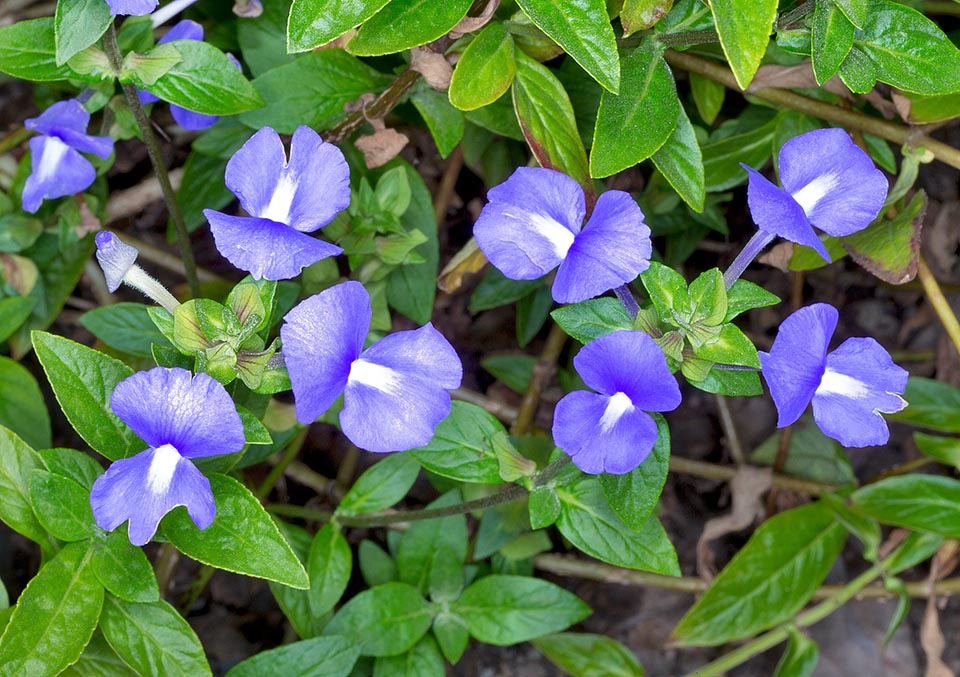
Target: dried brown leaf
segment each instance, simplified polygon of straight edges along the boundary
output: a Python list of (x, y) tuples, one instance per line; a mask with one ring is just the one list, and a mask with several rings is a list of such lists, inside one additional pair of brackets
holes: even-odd
[(478, 272), (486, 265), (487, 259), (473, 238), (468, 242), (448, 263), (441, 272), (438, 281), (438, 288), (445, 293), (454, 293), (461, 287), (467, 275)]
[[(809, 60), (793, 66), (767, 65), (761, 66), (746, 91), (752, 93), (762, 89), (771, 88), (789, 89), (794, 88), (820, 88), (813, 73), (811, 62)], [(852, 101), (854, 97), (838, 77), (833, 77), (824, 84), (823, 88), (839, 96)]]
[(379, 129), (371, 135), (361, 137), (356, 140), (355, 145), (362, 153), (368, 168), (374, 168), (382, 166), (397, 156), (404, 146), (409, 142), (409, 138), (393, 129)]
[(424, 47), (416, 47), (411, 50), (411, 69), (420, 73), (431, 87), (439, 91), (444, 91), (449, 88), (452, 77), (453, 69), (443, 55)]
[(493, 17), (500, 4), (500, 0), (489, 0), (480, 15), (474, 17), (468, 16), (464, 17), (449, 33), (449, 37), (453, 40), (458, 39), (464, 35), (478, 30), (485, 26)]

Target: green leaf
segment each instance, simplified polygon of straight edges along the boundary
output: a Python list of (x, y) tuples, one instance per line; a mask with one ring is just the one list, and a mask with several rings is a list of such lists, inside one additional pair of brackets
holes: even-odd
[(766, 51), (777, 14), (777, 0), (713, 0), (711, 7), (721, 45), (740, 88), (746, 90), (754, 76)]
[(589, 74), (608, 91), (616, 94), (620, 87), (620, 66), (615, 38), (607, 13), (605, 0), (568, 0), (558, 3), (551, 0), (518, 0), (518, 4), (536, 25), (559, 45)]
[[(318, 636), (333, 614), (326, 614), (320, 617), (314, 617), (309, 604), (310, 593), (309, 589), (295, 589), (270, 580), (269, 585), (275, 599), (297, 635), (304, 639)], [(291, 545), (298, 558), (302, 563), (306, 564), (313, 536), (301, 528), (287, 523), (277, 518), (276, 522), (281, 532)]]
[(358, 559), (361, 572), (366, 583), (370, 587), (397, 580), (397, 568), (393, 558), (374, 542), (369, 540), (362, 540), (358, 549)]
[(348, 45), (348, 51), (358, 56), (375, 56), (393, 53), (428, 43), (440, 38), (457, 25), (465, 17), (473, 0), (449, 0), (439, 4), (431, 0), (403, 0), (389, 3), (365, 22)]
[(341, 501), (337, 509), (337, 514), (348, 515), (375, 512), (393, 505), (405, 496), (416, 479), (419, 472), (419, 465), (407, 454), (394, 454), (386, 456), (362, 473)]
[(935, 23), (916, 10), (890, 0), (872, 0), (862, 30), (856, 32), (854, 44), (869, 61), (872, 66), (872, 74), (876, 79), (908, 92), (930, 95), (953, 93), (960, 89), (960, 51)]
[(608, 92), (603, 93), (596, 122), (590, 159), (590, 175), (597, 178), (607, 177), (630, 167), (651, 156), (664, 145), (677, 125), (681, 109), (672, 74), (662, 56), (663, 48), (654, 38), (648, 37), (622, 61), (623, 78), (619, 95)]
[(618, 330), (633, 328), (633, 322), (623, 305), (616, 298), (597, 298), (558, 308), (552, 312), (550, 317), (572, 338), (584, 344)]
[(287, 50), (287, 32), (288, 16), (291, 10), (290, 0), (276, 0), (263, 5), (263, 11), (259, 17), (242, 19), (237, 22), (237, 38), (243, 57), (243, 61), (255, 77), (266, 71), (289, 62), (296, 58), (292, 52), (301, 50)]
[(437, 677), (446, 674), (443, 657), (434, 638), (428, 634), (423, 637), (414, 647), (404, 654), (377, 658), (374, 667), (374, 677), (392, 677), (396, 675), (403, 675), (407, 677)]
[(722, 321), (726, 324), (742, 313), (748, 310), (777, 304), (781, 301), (776, 295), (751, 282), (739, 278), (727, 291), (727, 311)]
[(637, 31), (651, 28), (669, 13), (674, 4), (674, 0), (624, 0), (619, 17), (626, 37)]
[(309, 586), (307, 573), (274, 523), (255, 496), (239, 482), (225, 475), (211, 474), (209, 478), (216, 507), (216, 520), (205, 530), (199, 530), (183, 508), (177, 508), (165, 517), (162, 524), (163, 534), (183, 553), (199, 562), (237, 573), (263, 578), (304, 590)]
[(844, 247), (855, 261), (879, 279), (892, 284), (902, 284), (916, 277), (920, 250), (920, 234), (927, 205), (927, 194), (921, 189), (915, 193), (908, 204), (891, 219), (882, 217), (863, 230), (840, 239)]
[(45, 401), (33, 374), (20, 364), (9, 358), (0, 356), (0, 425), (6, 426), (34, 448), (45, 448), (51, 446), (51, 429)]
[[(466, 558), (468, 545), (466, 520), (464, 515), (457, 514), (437, 519), (424, 520), (413, 523), (403, 537), (397, 550), (397, 563), (399, 579), (403, 582), (412, 585), (423, 594), (427, 591), (434, 558), (439, 550), (446, 548), (462, 561)], [(459, 490), (452, 490), (429, 504), (427, 508), (439, 508), (457, 504), (462, 500)]]
[(691, 311), (691, 305), (688, 293), (686, 280), (678, 272), (666, 265), (656, 262), (651, 262), (649, 268), (641, 274), (641, 280), (660, 318), (675, 324), (674, 320), (677, 316), (682, 317), (688, 317)]
[[(192, 152), (185, 163), (183, 177), (177, 193), (177, 199), (183, 211), (184, 220), (189, 233), (207, 222), (202, 210), (207, 208), (214, 209), (221, 209), (227, 206), (236, 196), (226, 187), (224, 179), (227, 159), (213, 157), (197, 152)], [(168, 233), (172, 232), (173, 225), (171, 221), (168, 225)]]
[(753, 367), (759, 369), (760, 363), (756, 348), (750, 339), (736, 326), (732, 324), (725, 324), (721, 330), (719, 335), (715, 341), (710, 341), (695, 349), (695, 354), (699, 357), (715, 362)]
[(116, 304), (98, 307), (83, 314), (80, 319), (81, 324), (105, 344), (119, 351), (140, 357), (151, 357), (151, 343), (166, 345), (170, 344), (161, 332), (157, 329), (147, 312), (147, 306), (140, 303), (121, 302)]
[(445, 658), (453, 665), (459, 661), (468, 646), (470, 637), (466, 621), (460, 617), (448, 611), (440, 610), (433, 622), (432, 631)]
[(960, 389), (945, 383), (930, 379), (912, 376), (908, 380), (904, 396), (909, 406), (895, 414), (887, 415), (890, 419), (907, 423), (918, 427), (951, 433), (960, 433), (960, 419), (955, 412), (960, 411)]
[(434, 613), (431, 607), (413, 586), (399, 582), (390, 582), (362, 592), (345, 604), (337, 613), (324, 631), (327, 635), (343, 635), (361, 644), (361, 655), (372, 656), (387, 656), (400, 654), (411, 648), (429, 629)]
[(287, 28), (287, 51), (292, 53), (307, 51), (326, 44), (353, 28), (364, 23), (378, 12), (390, 0), (294, 0), (291, 6)]
[(77, 450), (64, 448), (56, 448), (42, 450), (39, 455), (50, 472), (72, 479), (88, 490), (92, 488), (93, 483), (104, 471), (100, 464), (90, 456)]
[(840, 552), (846, 539), (846, 531), (835, 519), (831, 510), (823, 504), (812, 503), (779, 514), (768, 520), (757, 529), (746, 544), (719, 574), (704, 594), (680, 621), (672, 634), (680, 646), (716, 645), (747, 637), (790, 618), (806, 604), (826, 576)]
[(319, 617), (331, 610), (342, 596), (349, 581), (352, 568), (352, 552), (338, 525), (329, 521), (315, 536), (310, 549), (307, 568), (310, 581), (310, 607), (314, 616)]
[(952, 538), (960, 537), (960, 481), (946, 477), (923, 475), (909, 475), (889, 478), (863, 487), (851, 495), (851, 507), (856, 511), (885, 523), (933, 533)]
[(17, 22), (0, 28), (0, 71), (16, 78), (34, 81), (51, 81), (73, 79), (94, 82), (100, 78), (79, 74), (65, 64), (58, 65), (56, 57), (55, 19), (51, 17)]
[(548, 581), (519, 576), (490, 575), (482, 578), (470, 585), (451, 606), (452, 611), (466, 620), (471, 635), (480, 641), (500, 646), (511, 645), (560, 631), (582, 620), (591, 613), (590, 608), (571, 593)]
[(100, 631), (95, 631), (90, 641), (84, 649), (78, 661), (69, 666), (66, 670), (60, 673), (60, 677), (138, 677), (137, 673), (131, 670), (108, 644)]
[(593, 193), (585, 149), (576, 125), (576, 120), (568, 94), (556, 76), (547, 68), (518, 50), (515, 55), (517, 67), (512, 89), (514, 108), (523, 134), (533, 154), (541, 166), (563, 172), (579, 183), (589, 193)]
[(822, 85), (836, 74), (840, 66), (852, 47), (856, 28), (847, 18), (834, 0), (817, 0), (814, 12), (813, 24), (811, 29), (812, 39), (812, 66), (818, 84)]
[(474, 110), (492, 103), (501, 97), (510, 87), (513, 82), (517, 67), (513, 40), (502, 23), (494, 22), (487, 25), (465, 49), (455, 67), (449, 89), (449, 102), (462, 111)]
[(562, 507), (559, 497), (555, 489), (550, 486), (540, 486), (530, 493), (528, 500), (528, 510), (531, 529), (542, 529), (550, 526), (556, 522), (560, 515)]
[[(693, 386), (703, 391), (722, 395), (735, 396), (752, 396), (761, 395), (763, 391), (758, 372), (738, 370), (731, 370), (713, 367), (702, 381), (689, 381)], [(691, 360), (685, 360), (685, 364)]]
[(960, 469), (960, 439), (953, 437), (940, 437), (917, 432), (913, 436), (914, 443), (923, 454), (944, 464)]
[(532, 341), (543, 327), (553, 306), (553, 301), (551, 288), (545, 285), (535, 290), (535, 292), (524, 297), (517, 302), (516, 311), (516, 333), (518, 345), (523, 348)]
[(339, 49), (329, 49), (304, 55), (289, 63), (274, 68), (254, 79), (253, 85), (267, 104), (261, 108), (242, 114), (239, 120), (254, 129), (272, 125), (280, 134), (292, 134), (298, 126), (305, 125), (317, 129), (327, 129), (345, 116), (344, 105), (357, 99), (365, 93), (377, 90), (386, 83), (384, 76)]
[(11, 431), (0, 426), (0, 519), (13, 530), (40, 544), (45, 550), (53, 545), (53, 541), (36, 517), (31, 504), (29, 486), (31, 474), (34, 470), (44, 470), (44, 463), (40, 456)]
[(529, 355), (497, 355), (485, 358), (481, 362), (482, 368), (490, 373), (505, 385), (518, 394), (523, 395), (526, 391), (531, 380), (534, 368), (538, 361), (537, 357)]
[(708, 125), (712, 125), (716, 119), (724, 102), (726, 89), (723, 85), (696, 73), (689, 73), (689, 81), (694, 103), (701, 118)]
[[(264, 105), (264, 101), (253, 86), (223, 52), (207, 42), (191, 40), (181, 40), (158, 46), (164, 48), (173, 45), (183, 59), (152, 84), (141, 82), (135, 83), (142, 88), (149, 86), (151, 92), (163, 100), (195, 112), (210, 115), (230, 115), (252, 110)], [(135, 81), (139, 79), (135, 71), (133, 75)]]
[(861, 29), (867, 20), (870, 9), (870, 0), (835, 0), (836, 3), (845, 14), (850, 22), (856, 27)]
[(683, 107), (679, 106), (679, 115), (676, 125), (662, 146), (654, 152), (651, 158), (657, 168), (686, 203), (696, 212), (703, 212), (705, 197), (705, 185), (702, 153), (692, 125)]
[(776, 117), (767, 123), (744, 132), (735, 134), (716, 140), (709, 141), (702, 146), (706, 191), (711, 192), (722, 191), (746, 182), (747, 174), (740, 165), (741, 162), (755, 168), (761, 167), (772, 155), (772, 143), (777, 126)]
[(30, 314), (36, 302), (35, 299), (27, 296), (13, 296), (4, 299), (0, 299), (0, 341), (4, 341), (20, 327)]
[(58, 0), (55, 14), (56, 65), (61, 66), (77, 53), (96, 43), (114, 19), (107, 3), (100, 0)]
[(15, 213), (0, 216), (0, 252), (17, 253), (32, 245), (43, 232), (43, 224), (41, 220), (24, 215)]
[(815, 669), (819, 658), (819, 650), (816, 643), (798, 630), (791, 628), (788, 645), (776, 667), (774, 677), (810, 677)]
[(691, 307), (689, 318), (689, 323), (708, 327), (713, 327), (719, 325), (726, 314), (727, 308), (726, 290), (722, 274), (718, 268), (712, 268), (702, 273), (691, 282), (687, 290)]
[(864, 559), (876, 563), (882, 536), (880, 526), (875, 520), (856, 513), (848, 507), (845, 499), (839, 493), (825, 493), (821, 495), (821, 499), (834, 513), (836, 517), (846, 529), (860, 540), (864, 547)]
[(464, 134), (465, 122), (462, 112), (453, 107), (445, 94), (437, 91), (428, 86), (423, 86), (412, 95), (411, 101), (424, 119), (433, 137), (442, 158), (446, 158), (460, 142)]
[(360, 654), (359, 647), (356, 643), (344, 637), (331, 636), (314, 638), (296, 642), (258, 653), (236, 665), (228, 671), (227, 677), (290, 677), (296, 675), (308, 675), (312, 677), (345, 677), (349, 675)]
[(496, 434), (506, 432), (504, 427), (493, 415), (476, 405), (457, 401), (452, 403), (450, 415), (437, 426), (434, 436), (426, 446), (406, 453), (414, 459), (427, 470), (462, 482), (489, 483), (500, 483), (499, 464), (491, 441)]
[(211, 671), (199, 639), (185, 619), (169, 604), (162, 599), (151, 603), (134, 603), (126, 601), (108, 594), (103, 607), (100, 626), (109, 644), (126, 663), (140, 674), (188, 677), (211, 675)]
[[(904, 93), (905, 98), (909, 101), (909, 110), (905, 119), (912, 124), (920, 124), (947, 121), (960, 116), (960, 91), (956, 93), (936, 96), (926, 96), (909, 93)], [(889, 162), (884, 163), (877, 159), (878, 164), (895, 174), (896, 164), (889, 170)], [(879, 139), (878, 147), (889, 152), (889, 145), (885, 140)]]
[(918, 532), (911, 532), (888, 558), (883, 562), (889, 574), (893, 575), (911, 568), (933, 556), (943, 543), (943, 537), (934, 534)]
[(599, 480), (593, 477), (588, 477), (557, 490), (563, 507), (557, 525), (562, 535), (581, 551), (591, 556), (614, 565), (670, 575), (680, 575), (676, 553), (657, 517), (651, 514), (641, 530), (633, 530), (623, 522), (612, 509), (602, 491)]
[(159, 588), (155, 573), (149, 561), (141, 548), (131, 545), (124, 530), (115, 530), (106, 536), (106, 540), (94, 540), (93, 545), (94, 550), (92, 562), (93, 570), (103, 586), (112, 594), (128, 602), (156, 602), (159, 598)]
[(507, 305), (535, 292), (543, 283), (543, 278), (532, 280), (514, 280), (507, 278), (496, 268), (490, 266), (472, 294), (468, 308), (472, 313)]
[(110, 397), (119, 382), (133, 375), (133, 371), (121, 362), (66, 338), (37, 331), (32, 334), (34, 347), (63, 412), (76, 431), (92, 448), (111, 460), (127, 457), (145, 448), (146, 444), (136, 436), (130, 428), (113, 413), (110, 407)]
[(636, 469), (624, 474), (616, 474), (605, 473), (600, 476), (600, 484), (610, 506), (624, 524), (636, 531), (642, 531), (656, 507), (668, 473), (670, 450), (670, 437), (669, 428), (663, 416), (657, 413), (651, 414), (657, 424), (657, 439), (649, 456)]
[[(842, 485), (856, 483), (856, 477), (849, 459), (839, 443), (823, 434), (815, 423), (812, 415), (805, 415), (793, 426), (788, 449), (787, 461), (782, 469), (787, 474), (825, 483)], [(765, 440), (750, 456), (751, 463), (767, 466), (773, 466), (777, 457), (781, 434), (777, 432)]]
[(532, 640), (533, 645), (564, 672), (577, 677), (643, 677), (644, 671), (634, 654), (621, 643), (607, 636), (587, 633), (559, 633)]
[(0, 664), (5, 675), (56, 675), (78, 659), (97, 626), (105, 593), (90, 568), (91, 553), (85, 541), (66, 545), (30, 582), (21, 594), (0, 641)]
[(35, 513), (42, 526), (58, 539), (67, 542), (79, 541), (89, 538), (93, 533), (94, 519), (90, 503), (89, 492), (71, 479), (35, 468), (30, 475), (30, 499)]

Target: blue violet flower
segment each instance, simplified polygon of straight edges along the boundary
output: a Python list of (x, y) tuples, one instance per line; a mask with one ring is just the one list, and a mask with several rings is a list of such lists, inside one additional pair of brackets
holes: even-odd
[(27, 129), (40, 134), (30, 140), (32, 174), (25, 181), (22, 197), (23, 210), (35, 214), (44, 199), (52, 199), (76, 194), (88, 188), (96, 178), (96, 169), (81, 153), (90, 153), (107, 160), (113, 150), (114, 140), (107, 136), (93, 136), (86, 133), (91, 116), (77, 100), (69, 99), (52, 105), (37, 118), (27, 119), (24, 124)]
[(163, 516), (177, 506), (184, 505), (198, 529), (206, 529), (215, 519), (215, 505), (209, 481), (190, 460), (194, 458), (238, 452), (245, 444), (242, 422), (232, 400), (222, 385), (208, 375), (200, 373), (192, 377), (190, 371), (157, 367), (145, 372), (139, 372), (119, 383), (112, 394), (111, 405), (113, 412), (150, 446), (131, 458), (116, 460), (94, 484), (90, 498), (96, 522), (102, 528), (110, 532), (129, 519), (129, 539), (135, 545), (143, 545), (151, 540)]
[(782, 323), (770, 352), (759, 352), (762, 369), (778, 411), (778, 428), (795, 423), (812, 400), (814, 420), (824, 433), (847, 447), (860, 447), (885, 444), (889, 438), (887, 424), (881, 414), (898, 412), (908, 404), (902, 397), (908, 377), (907, 371), (895, 364), (887, 351), (873, 338), (849, 338), (831, 353), (826, 352), (838, 320), (838, 311), (830, 305), (819, 303), (802, 308), (791, 315)]
[(584, 472), (594, 474), (605, 473), (624, 474), (638, 467), (650, 453), (657, 439), (658, 431), (656, 423), (647, 411), (663, 412), (675, 409), (682, 402), (679, 387), (667, 364), (664, 353), (649, 335), (641, 331), (621, 330), (598, 338), (583, 347), (574, 359), (574, 367), (586, 384), (598, 392), (575, 391), (564, 396), (556, 406), (553, 425), (553, 438), (558, 447), (571, 456), (574, 464)]
[(301, 302), (286, 315), (280, 331), (285, 362), (290, 376), (298, 421), (310, 424), (328, 409), (343, 393), (343, 408), (339, 416), (340, 427), (348, 439), (359, 447), (372, 452), (387, 452), (409, 450), (427, 444), (433, 436), (436, 425), (450, 413), (451, 405), (449, 390), (459, 387), (462, 377), (461, 361), (450, 343), (429, 323), (419, 329), (391, 334), (363, 350), (372, 316), (369, 294), (360, 282), (348, 281), (327, 289)]
[(229, 160), (225, 175), (226, 185), (237, 197), (249, 217), (231, 216), (209, 209), (204, 210), (218, 249), (234, 266), (247, 271), (256, 279), (280, 280), (295, 277), (304, 268), (324, 258), (342, 253), (341, 248), (308, 235), (326, 225), (350, 203), (349, 168), (341, 152), (336, 146), (322, 141), (319, 135), (307, 126), (297, 127), (291, 142), (289, 162), (278, 133), (270, 127), (261, 128)]
[(621, 191), (609, 191), (601, 195), (588, 222), (583, 226), (586, 211), (583, 190), (572, 178), (551, 169), (521, 167), (503, 183), (488, 192), (488, 200), (474, 226), (474, 235), (477, 243), (490, 262), (508, 278), (518, 280), (537, 279), (559, 266), (552, 288), (553, 299), (560, 303), (574, 303), (592, 298), (630, 282), (648, 267), (652, 249), (649, 228), (644, 224), (642, 211), (630, 195)]
[(159, 5), (159, 0), (106, 0), (112, 15), (120, 15), (143, 16), (151, 13)]

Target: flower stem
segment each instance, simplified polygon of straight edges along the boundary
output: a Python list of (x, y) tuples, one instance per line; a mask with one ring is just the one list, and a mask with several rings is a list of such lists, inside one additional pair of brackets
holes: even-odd
[(956, 350), (960, 353), (960, 323), (957, 318), (928, 265), (921, 254), (918, 261), (918, 277), (929, 301), (948, 334)]
[(740, 277), (747, 267), (766, 246), (774, 239), (775, 235), (759, 229), (757, 231), (746, 244), (723, 275), (726, 288), (729, 289)]
[(171, 313), (175, 312), (180, 303), (164, 286), (134, 263), (122, 278), (124, 283), (136, 289)]
[[(190, 292), (193, 297), (199, 297), (201, 292), (196, 270), (196, 265), (183, 215), (170, 182), (168, 171), (164, 163), (161, 150), (149, 119), (142, 107), (135, 87), (128, 83), (121, 83), (122, 89), (144, 140), (152, 166), (159, 182), (170, 216), (175, 228)], [(115, 25), (111, 24), (103, 38), (103, 48), (117, 77), (123, 69), (123, 59), (117, 40)]]
[(638, 304), (627, 284), (613, 289), (616, 296), (624, 306), (631, 318), (636, 319), (640, 309)]
[(152, 27), (156, 28), (186, 9), (198, 0), (173, 0), (150, 15)]
[(296, 433), (288, 445), (281, 460), (274, 466), (260, 485), (255, 493), (258, 499), (263, 499), (271, 492), (278, 480), (301, 450), (309, 432), (309, 426), (302, 426)]

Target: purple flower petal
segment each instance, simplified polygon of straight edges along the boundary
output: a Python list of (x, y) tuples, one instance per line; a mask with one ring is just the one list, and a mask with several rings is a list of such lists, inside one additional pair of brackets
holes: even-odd
[(172, 446), (184, 457), (190, 458), (232, 453), (240, 450), (245, 443), (242, 423), (232, 400), (221, 384), (206, 374), (200, 373), (191, 378), (190, 372), (179, 368), (170, 369), (158, 367), (144, 372), (139, 372), (119, 383), (111, 396), (111, 407), (114, 413), (131, 427), (151, 447)]
[(556, 406), (552, 431), (555, 443), (566, 453), (571, 456), (574, 464), (583, 471), (592, 474), (606, 473), (622, 474), (635, 469), (648, 456), (656, 441), (658, 433), (656, 423), (649, 415), (632, 404), (623, 392), (610, 396), (582, 391), (574, 391), (561, 399)]
[(572, 178), (550, 169), (520, 167), (506, 181), (488, 192), (488, 200), (474, 226), (474, 235), (479, 246), (491, 263), (510, 279), (535, 279), (549, 272), (563, 260), (581, 229), (585, 211), (583, 190)]
[(121, 15), (142, 16), (151, 13), (157, 6), (159, 0), (106, 0), (112, 15)]
[(810, 222), (822, 230), (834, 236), (848, 235), (867, 227), (878, 215), (885, 201), (888, 189), (887, 179), (863, 150), (856, 146), (844, 129), (819, 129), (798, 136), (785, 143), (779, 154), (779, 169), (781, 182), (784, 188), (802, 208)]
[(137, 88), (138, 97), (142, 105), (146, 105), (158, 102), (160, 98), (146, 90), (144, 90)]
[(84, 107), (75, 99), (68, 99), (54, 103), (50, 106), (38, 117), (25, 120), (24, 127), (43, 135), (52, 135), (63, 130), (71, 130), (81, 134), (85, 134), (91, 117)]
[(179, 40), (183, 40), (202, 41), (204, 37), (204, 30), (201, 24), (191, 20), (181, 20), (167, 31), (163, 37), (158, 40), (158, 44), (162, 44)]
[(777, 235), (793, 242), (813, 248), (827, 261), (831, 261), (828, 251), (816, 234), (801, 206), (785, 191), (775, 185), (751, 167), (741, 164), (748, 173), (748, 204), (753, 220), (761, 230)]
[(763, 376), (767, 382), (778, 412), (778, 427), (784, 427), (793, 423), (800, 417), (814, 395), (825, 369), (827, 348), (837, 325), (838, 311), (828, 304), (817, 303), (800, 309), (792, 314), (782, 323), (770, 352), (759, 352)]
[(813, 409), (815, 421), (825, 434), (839, 441), (846, 447), (859, 447), (885, 444), (889, 438), (888, 426), (880, 413), (894, 413), (903, 409), (907, 404), (900, 395), (905, 389), (908, 373), (893, 362), (888, 352), (872, 338), (851, 338), (826, 357), (826, 368), (813, 396)]
[(288, 164), (280, 137), (272, 128), (264, 127), (251, 137), (231, 158), (226, 168), (226, 184), (236, 194), (245, 210), (251, 215), (284, 224), (303, 232), (312, 232), (327, 224), (341, 211), (348, 206), (350, 201), (349, 168), (340, 150), (331, 144), (323, 142), (317, 133), (307, 127), (300, 126), (295, 132), (291, 144), (290, 160)]
[(576, 237), (559, 269), (552, 288), (553, 299), (560, 303), (574, 303), (595, 297), (631, 281), (648, 268), (652, 248), (649, 229), (643, 221), (644, 216), (634, 199), (627, 193), (620, 191), (608, 191), (600, 196), (591, 217), (583, 229)]
[(126, 273), (134, 263), (138, 255), (138, 249), (124, 243), (115, 235), (108, 231), (99, 231), (95, 238), (97, 250), (96, 255), (98, 262), (103, 270), (109, 292), (114, 292), (119, 288)]
[(207, 208), (203, 213), (208, 218), (218, 251), (236, 267), (249, 272), (256, 279), (280, 280), (292, 278), (299, 274), (303, 268), (325, 258), (342, 253), (341, 248), (273, 221), (263, 218), (229, 216)]
[(369, 296), (360, 282), (348, 281), (327, 289), (301, 302), (286, 315), (280, 332), (285, 362), (290, 378), (294, 395), (298, 421), (310, 424), (330, 407), (346, 386), (351, 364), (360, 355), (372, 315)]
[(400, 332), (387, 336), (364, 352), (351, 366), (349, 378), (345, 388), (344, 407), (340, 415), (340, 424), (345, 435), (357, 446), (373, 452), (403, 451), (426, 445), (433, 436), (436, 425), (448, 415), (451, 409), (449, 390), (459, 387), (462, 377), (462, 366), (458, 355), (449, 342), (429, 323), (417, 330)]
[(129, 537), (132, 544), (142, 546), (151, 540), (162, 517), (176, 507), (183, 505), (198, 528), (205, 529), (214, 521), (215, 507), (209, 481), (188, 459), (182, 457), (172, 446), (166, 445), (156, 449), (149, 448), (133, 457), (115, 461), (104, 474), (97, 478), (91, 490), (90, 500), (97, 525), (110, 532), (129, 519)]
[(212, 126), (219, 120), (219, 116), (202, 114), (193, 112), (179, 106), (171, 104), (170, 109), (171, 114), (178, 125), (184, 129), (191, 131), (201, 131), (207, 129)]
[(681, 396), (676, 379), (670, 372), (663, 352), (650, 336), (641, 331), (620, 330), (594, 340), (582, 348), (574, 359), (574, 367), (588, 386), (607, 396), (623, 393), (630, 399), (632, 405), (642, 410), (663, 412), (675, 409), (681, 403)]
[(33, 213), (38, 210), (43, 199), (53, 199), (82, 192), (92, 184), (96, 177), (96, 172), (92, 164), (78, 152), (56, 137), (41, 136), (30, 139), (32, 173), (26, 180), (22, 195), (22, 204), (25, 211)]

